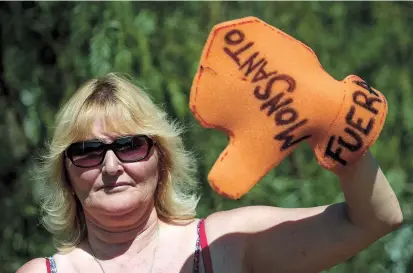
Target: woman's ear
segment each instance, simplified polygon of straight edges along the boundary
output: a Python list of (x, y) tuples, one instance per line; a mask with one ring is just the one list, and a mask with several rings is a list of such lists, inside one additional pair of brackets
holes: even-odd
[(159, 199), (159, 195), (163, 194), (167, 179), (168, 179), (168, 174), (169, 176), (166, 158), (166, 154), (163, 152), (162, 147), (157, 146), (156, 144), (155, 155), (157, 159), (158, 172), (158, 176), (157, 183), (155, 193), (156, 198)]
[(157, 188), (163, 184), (166, 176), (167, 174), (167, 170), (166, 165), (163, 159), (163, 157), (160, 153), (156, 152), (157, 161), (158, 171), (158, 177), (157, 182), (158, 180), (157, 187)]
[(66, 159), (64, 156), (63, 163), (63, 178), (66, 183), (67, 188), (68, 188), (73, 196), (77, 195), (76, 194), (72, 185), (68, 171), (66, 165)]

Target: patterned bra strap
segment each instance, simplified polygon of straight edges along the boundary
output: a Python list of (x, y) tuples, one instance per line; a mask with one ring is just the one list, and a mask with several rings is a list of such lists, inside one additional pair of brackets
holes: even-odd
[(51, 257), (46, 257), (46, 263), (47, 273), (57, 273), (57, 270), (55, 260), (50, 256)]
[(193, 273), (199, 273), (200, 255), (202, 253), (203, 262), (205, 271), (207, 273), (213, 273), (212, 268), (212, 263), (209, 248), (205, 230), (205, 223), (204, 219), (202, 219), (198, 222), (197, 229), (197, 237), (194, 258), (194, 262)]

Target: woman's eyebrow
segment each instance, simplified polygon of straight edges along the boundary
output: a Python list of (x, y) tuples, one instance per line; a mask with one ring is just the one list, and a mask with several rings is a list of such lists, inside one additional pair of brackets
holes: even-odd
[(78, 142), (95, 142), (97, 141), (105, 143), (110, 143), (113, 141), (110, 138), (106, 137), (102, 137), (90, 136), (92, 137), (87, 137), (87, 138), (83, 140), (79, 140)]
[(95, 137), (94, 141), (95, 140), (100, 141), (106, 144), (108, 144), (112, 143), (117, 140), (120, 136), (115, 136), (111, 137), (107, 136), (101, 136), (99, 137)]

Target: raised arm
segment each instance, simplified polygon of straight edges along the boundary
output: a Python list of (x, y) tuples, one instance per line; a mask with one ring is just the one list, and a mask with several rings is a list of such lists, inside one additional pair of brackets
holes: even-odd
[(342, 203), (312, 208), (290, 209), (267, 207), (248, 207), (216, 214), (211, 217), (211, 232), (215, 234), (219, 233), (213, 226), (227, 226), (228, 230), (221, 232), (236, 233), (247, 233), (248, 242), (245, 246), (246, 257), (245, 266), (253, 273), (284, 272), (319, 272), (346, 260), (371, 244), (381, 237), (396, 229), (402, 222), (402, 213), (397, 199), (387, 180), (376, 161), (371, 154), (368, 153), (359, 160), (338, 174), (346, 201)]

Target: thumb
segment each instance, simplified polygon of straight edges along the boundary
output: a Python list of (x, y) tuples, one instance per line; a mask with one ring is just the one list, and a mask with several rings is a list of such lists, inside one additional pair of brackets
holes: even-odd
[[(268, 134), (264, 130), (252, 132), (246, 131), (236, 133), (236, 135), (231, 135), (229, 143), (216, 161), (209, 173), (208, 178), (211, 187), (218, 193), (232, 199), (238, 199), (246, 193), (265, 176), (268, 172), (282, 161), (287, 155), (291, 153), (292, 149), (281, 150), (279, 145), (263, 145), (263, 139), (267, 138)], [(276, 143), (273, 139), (271, 142)]]

